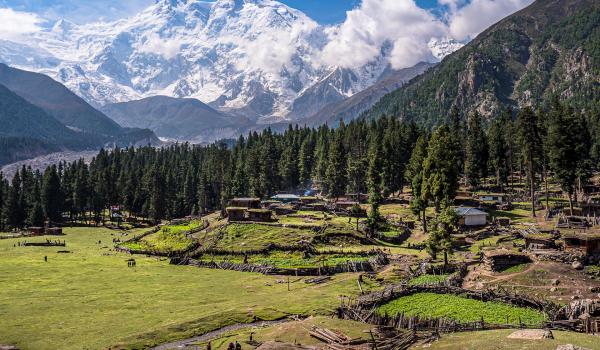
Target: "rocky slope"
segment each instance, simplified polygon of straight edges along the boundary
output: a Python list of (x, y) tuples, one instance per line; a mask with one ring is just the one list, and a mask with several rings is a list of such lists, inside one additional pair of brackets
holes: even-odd
[(540, 104), (555, 96), (568, 100), (580, 108), (589, 109), (600, 99), (600, 2), (592, 0), (538, 0), (528, 7), (508, 17), (491, 27), (466, 46), (448, 56), (437, 66), (405, 86), (385, 96), (367, 113), (366, 117), (375, 118), (384, 114), (393, 115), (406, 120), (414, 120), (424, 125), (431, 126), (441, 123), (446, 119), (452, 106), (456, 106), (464, 113), (476, 110), (488, 118), (495, 116), (504, 108)]

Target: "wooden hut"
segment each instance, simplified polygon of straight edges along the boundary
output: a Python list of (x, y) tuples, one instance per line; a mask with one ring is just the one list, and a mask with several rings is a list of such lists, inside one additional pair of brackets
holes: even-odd
[(233, 207), (241, 208), (254, 209), (260, 209), (261, 207), (261, 202), (259, 198), (235, 198), (230, 201), (230, 206)]
[(335, 208), (338, 209), (349, 210), (355, 205), (359, 205), (359, 202), (355, 201), (339, 201), (335, 203)]
[(583, 233), (568, 233), (563, 235), (564, 241), (564, 245), (565, 251), (570, 252), (575, 252), (582, 253), (587, 256), (596, 255), (600, 255), (600, 234), (594, 234), (582, 232)]
[(555, 249), (556, 245), (555, 242), (556, 238), (553, 234), (547, 233), (531, 234), (527, 233), (529, 234), (524, 234), (525, 245), (526, 249), (532, 250), (545, 249)]
[(42, 227), (29, 227), (28, 230), (31, 235), (43, 235), (44, 233), (44, 228)]
[(272, 220), (272, 214), (271, 210), (261, 209), (249, 209), (248, 212), (248, 216), (250, 221), (263, 222), (268, 222)]
[(526, 263), (531, 263), (530, 257), (525, 254), (517, 252), (504, 249), (497, 250), (488, 250), (483, 252), (482, 262), (485, 268), (491, 271), (502, 271), (514, 266)]
[(63, 235), (62, 228), (58, 227), (53, 227), (51, 228), (46, 228), (45, 231), (46, 235)]
[(241, 207), (227, 207), (226, 210), (228, 217), (228, 221), (244, 221), (246, 217), (246, 214), (247, 208)]
[(497, 224), (504, 227), (510, 226), (511, 222), (510, 218), (504, 217), (497, 217), (496, 220)]

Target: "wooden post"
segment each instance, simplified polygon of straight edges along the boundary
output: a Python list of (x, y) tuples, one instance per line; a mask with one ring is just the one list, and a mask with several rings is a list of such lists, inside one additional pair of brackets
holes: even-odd
[(287, 281), (287, 286), (289, 292), (290, 290), (290, 278), (288, 274)]

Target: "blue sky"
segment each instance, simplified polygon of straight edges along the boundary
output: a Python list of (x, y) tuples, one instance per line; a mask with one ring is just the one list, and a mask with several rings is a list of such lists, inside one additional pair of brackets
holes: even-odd
[[(65, 18), (77, 23), (91, 22), (99, 19), (110, 20), (128, 16), (152, 4), (155, 0), (0, 0), (0, 7), (8, 7), (16, 10), (35, 13), (44, 18), (51, 19)], [(339, 23), (343, 22), (347, 11), (359, 5), (361, 0), (279, 0), (304, 12), (318, 22), (325, 24)], [(437, 0), (416, 0), (419, 6), (425, 8), (437, 8)]]

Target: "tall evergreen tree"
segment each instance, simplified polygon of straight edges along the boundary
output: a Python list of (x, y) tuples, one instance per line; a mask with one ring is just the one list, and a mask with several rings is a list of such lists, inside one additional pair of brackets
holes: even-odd
[(329, 145), (329, 150), (327, 158), (328, 162), (325, 174), (325, 187), (327, 192), (330, 197), (336, 198), (344, 194), (346, 186), (346, 169), (345, 152), (340, 131), (338, 129), (334, 138)]
[(577, 186), (578, 182), (585, 181), (589, 177), (590, 169), (589, 154), (591, 144), (587, 126), (583, 117), (569, 108), (565, 108), (555, 101), (549, 118), (548, 139), (548, 155), (550, 165), (562, 189), (568, 194), (570, 210), (573, 211), (573, 199)]
[(531, 199), (532, 211), (532, 216), (536, 217), (536, 201), (535, 194), (537, 170), (539, 166), (540, 155), (542, 151), (541, 145), (542, 141), (540, 135), (538, 120), (535, 114), (530, 107), (526, 107), (518, 113), (518, 124), (519, 140), (521, 155), (527, 169), (527, 176), (529, 187), (529, 194)]
[(481, 179), (487, 176), (488, 147), (487, 142), (487, 138), (483, 129), (480, 116), (478, 112), (474, 112), (469, 116), (466, 142), (465, 161), (465, 177), (466, 175), (468, 185), (472, 188), (477, 188), (480, 184)]
[(62, 222), (62, 217), (63, 204), (64, 198), (61, 189), (61, 185), (59, 175), (56, 166), (52, 166), (44, 172), (42, 191), (42, 205), (45, 217), (51, 222)]
[(411, 208), (415, 214), (421, 218), (423, 224), (424, 232), (427, 232), (427, 220), (426, 216), (427, 200), (423, 195), (422, 186), (423, 188), (423, 165), (427, 156), (427, 150), (428, 142), (425, 136), (418, 137), (418, 139), (412, 152), (405, 174), (406, 179), (411, 185), (413, 198), (410, 204)]
[(451, 202), (455, 198), (458, 187), (458, 181), (459, 173), (456, 149), (447, 146), (452, 144), (452, 140), (448, 126), (442, 125), (434, 131), (428, 145), (427, 156), (424, 161), (423, 166), (422, 196), (424, 200), (433, 202), (436, 212), (439, 212), (442, 202)]
[(496, 186), (500, 192), (504, 192), (504, 188), (508, 183), (508, 177), (510, 172), (509, 161), (509, 147), (507, 139), (507, 131), (503, 120), (499, 118), (491, 122), (491, 124), (488, 132), (489, 152), (490, 155), (489, 160), (490, 166), (493, 171), (496, 182)]

